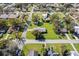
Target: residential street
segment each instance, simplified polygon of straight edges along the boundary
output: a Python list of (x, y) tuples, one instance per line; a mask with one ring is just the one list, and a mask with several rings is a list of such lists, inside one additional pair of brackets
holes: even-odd
[[(1, 3), (0, 6), (0, 52), (5, 54), (4, 55), (4, 56), (9, 54), (8, 53), (11, 53), (12, 56), (13, 54), (17, 56), (27, 56), (25, 55), (34, 56), (42, 56), (40, 55), (47, 56), (71, 56), (69, 55), (79, 56), (79, 46), (78, 48), (79, 44), (79, 4), (69, 3), (67, 4), (63, 3), (63, 4), (61, 3), (57, 4), (59, 3), (54, 3), (52, 4), (48, 3), (42, 4), (44, 3), (36, 3), (38, 4), (32, 3), (28, 3), (30, 4), (24, 3), (18, 3), (20, 4), (14, 3)], [(7, 51), (7, 54), (6, 53)]]
[[(26, 23), (27, 27), (26, 26), (22, 34), (22, 41), (20, 41), (17, 39), (14, 40), (17, 44), (20, 50), (21, 48), (21, 51), (27, 39), (26, 38), (27, 29), (29, 25)], [(32, 9), (29, 15), (28, 20), (29, 21), (31, 21), (32, 17), (32, 15), (34, 7), (32, 7)], [(23, 41), (24, 41), (24, 42), (23, 43)]]
[(32, 44), (30, 43), (34, 44), (39, 43), (37, 44), (43, 43), (47, 43), (45, 44), (49, 43), (53, 43), (51, 44), (56, 43), (62, 43), (60, 44), (67, 43), (72, 43), (70, 42), (75, 43), (79, 43), (79, 40), (63, 40), (65, 39), (61, 40), (62, 39), (55, 40), (49, 39), (44, 41), (40, 41), (36, 40), (32, 39), (34, 40), (28, 40), (24, 43), (27, 44)]

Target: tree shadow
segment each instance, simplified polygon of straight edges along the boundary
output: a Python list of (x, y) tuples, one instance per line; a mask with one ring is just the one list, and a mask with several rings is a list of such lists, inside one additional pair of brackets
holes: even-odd
[(37, 35), (35, 39), (41, 41), (45, 41), (45, 38), (43, 34), (42, 34), (38, 36)]

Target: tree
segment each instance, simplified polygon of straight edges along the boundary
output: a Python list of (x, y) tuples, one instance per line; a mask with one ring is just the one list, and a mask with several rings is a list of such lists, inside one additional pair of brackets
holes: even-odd
[(4, 7), (0, 6), (0, 12), (3, 12), (3, 8)]
[(62, 19), (66, 16), (61, 12), (56, 12), (50, 16), (51, 21), (55, 21), (57, 18), (57, 20)]
[(63, 56), (69, 56), (70, 55), (69, 50), (66, 49), (63, 54)]
[(4, 55), (2, 51), (0, 51), (0, 56), (3, 56)]
[(61, 45), (61, 52), (63, 56), (68, 56), (70, 54), (68, 48), (67, 50), (65, 45)]
[(35, 36), (37, 37), (42, 33), (37, 30), (35, 30), (31, 33)]
[(10, 26), (12, 26), (16, 23), (15, 20), (11, 19), (8, 19), (7, 21), (7, 25)]

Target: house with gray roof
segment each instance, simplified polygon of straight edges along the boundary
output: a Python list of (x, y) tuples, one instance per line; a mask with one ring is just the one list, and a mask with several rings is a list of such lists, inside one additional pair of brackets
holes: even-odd
[(18, 17), (19, 15), (15, 13), (11, 13), (7, 14), (5, 13), (0, 15), (0, 19), (14, 19)]

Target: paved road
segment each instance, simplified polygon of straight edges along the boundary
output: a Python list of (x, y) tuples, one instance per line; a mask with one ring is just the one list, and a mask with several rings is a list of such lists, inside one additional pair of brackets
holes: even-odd
[(43, 43), (47, 43), (45, 44), (49, 43), (53, 43), (51, 44), (56, 43), (62, 43), (60, 44), (65, 43), (79, 43), (79, 40), (63, 40), (65, 39), (61, 40), (60, 39), (56, 40), (51, 40), (53, 39), (49, 40), (49, 39), (44, 41), (32, 40), (26, 40), (25, 44), (35, 44), (39, 43), (37, 44)]
[[(14, 40), (17, 44), (20, 50), (21, 48), (21, 51), (26, 41), (25, 37), (26, 39), (27, 28), (29, 25), (26, 27), (25, 26), (24, 32), (23, 30), (22, 37), (23, 39), (20, 41), (17, 39)], [(27, 20), (31, 21), (32, 17), (32, 15), (34, 7), (33, 7), (31, 11)], [(27, 26), (27, 23), (26, 24)]]

